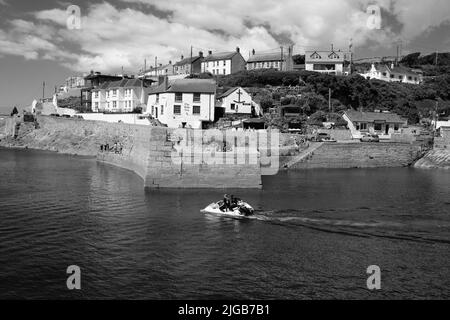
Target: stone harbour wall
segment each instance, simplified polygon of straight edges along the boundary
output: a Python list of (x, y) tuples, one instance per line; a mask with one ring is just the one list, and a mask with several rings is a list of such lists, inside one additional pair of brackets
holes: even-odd
[(307, 157), (298, 163), (292, 166), (291, 169), (297, 170), (319, 168), (362, 168), (385, 167), (402, 167), (412, 165), (421, 155), (421, 147), (416, 145), (395, 143), (325, 143)]

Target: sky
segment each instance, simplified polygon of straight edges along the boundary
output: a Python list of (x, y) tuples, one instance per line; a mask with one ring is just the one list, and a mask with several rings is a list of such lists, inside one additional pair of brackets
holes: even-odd
[[(153, 65), (156, 57), (159, 64), (179, 60), (181, 55), (190, 56), (191, 45), (195, 56), (199, 51), (207, 52), (232, 51), (239, 47), (245, 59), (252, 49), (261, 52), (280, 50), (280, 46), (294, 45), (294, 53), (302, 54), (306, 50), (330, 49), (332, 43), (336, 49), (347, 50), (352, 42), (355, 58), (395, 55), (399, 43), (403, 54), (414, 52), (450, 52), (450, 2), (446, 0), (218, 0), (106, 0), (102, 1), (0, 0), (0, 114), (16, 105), (23, 107), (30, 105), (33, 99), (42, 97), (42, 82), (46, 83), (45, 96), (51, 96), (55, 86), (62, 85), (67, 77), (87, 73), (91, 70), (115, 74), (135, 74), (144, 66), (144, 60)], [(78, 6), (79, 10), (75, 10), (75, 19), (68, 7), (72, 5)]]

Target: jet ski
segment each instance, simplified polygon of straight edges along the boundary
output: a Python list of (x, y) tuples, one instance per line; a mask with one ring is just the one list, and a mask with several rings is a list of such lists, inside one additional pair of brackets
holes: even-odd
[(241, 200), (240, 199), (232, 209), (223, 210), (223, 200), (209, 205), (204, 209), (200, 212), (222, 216), (237, 219), (244, 219), (249, 217), (254, 214), (254, 209), (247, 203)]

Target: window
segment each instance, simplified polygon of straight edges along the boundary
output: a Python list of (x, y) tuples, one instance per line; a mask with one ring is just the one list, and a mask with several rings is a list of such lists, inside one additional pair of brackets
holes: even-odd
[(396, 77), (392, 74), (391, 73), (390, 78), (394, 79), (392, 78)]
[(226, 69), (223, 69), (223, 73), (225, 76), (226, 73)]
[(386, 74), (388, 73), (384, 72), (381, 74), (385, 77), (388, 75)]
[(113, 101), (113, 108), (116, 108), (117, 106), (117, 102), (115, 101)]
[(226, 61), (224, 60), (223, 62), (223, 66), (226, 66)]
[(152, 106), (151, 109), (151, 114), (154, 115), (154, 106)]
[(200, 102), (200, 93), (194, 93), (193, 100), (193, 102)]
[(161, 104), (160, 111), (161, 109), (160, 114), (163, 115), (164, 113), (164, 106), (162, 105)]
[(174, 114), (179, 115), (181, 114), (181, 105), (174, 105)]
[(399, 124), (394, 124), (394, 130), (397, 131), (399, 130)]
[(182, 93), (175, 93), (175, 102), (182, 102)]
[(367, 131), (367, 123), (356, 123), (356, 129), (360, 131)]
[(156, 94), (156, 103), (159, 103), (159, 94), (160, 93)]
[(235, 104), (233, 103), (230, 105), (231, 109), (231, 110), (235, 110)]
[(400, 75), (397, 77), (401, 80), (403, 77)]
[(95, 108), (98, 109), (99, 105), (99, 103), (97, 102), (95, 102)]
[(195, 106), (194, 104), (193, 109), (193, 114), (195, 115), (199, 115), (200, 113), (200, 106)]
[(374, 130), (377, 131), (381, 131), (382, 129), (382, 124), (378, 123), (375, 123), (374, 126)]
[(409, 75), (408, 80), (410, 80), (411, 82), (412, 78), (411, 75), (410, 77)]

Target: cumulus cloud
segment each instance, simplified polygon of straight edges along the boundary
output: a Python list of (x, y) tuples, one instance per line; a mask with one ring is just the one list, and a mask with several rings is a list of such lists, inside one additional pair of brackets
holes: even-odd
[[(421, 0), (380, 0), (376, 2), (388, 16), (381, 30), (371, 30), (366, 26), (367, 18), (366, 9), (374, 0), (283, 0), (260, 0), (256, 1), (224, 0), (120, 0), (120, 6), (107, 2), (92, 4), (82, 12), (81, 30), (68, 30), (66, 26), (67, 14), (65, 8), (39, 11), (34, 13), (33, 22), (17, 19), (9, 22), (7, 30), (0, 30), (0, 54), (21, 55), (28, 59), (52, 59), (76, 71), (98, 70), (103, 71), (116, 71), (123, 67), (131, 72), (135, 72), (142, 67), (144, 59), (148, 59), (148, 64), (153, 63), (156, 56), (161, 63), (176, 60), (181, 54), (188, 55), (192, 44), (195, 53), (200, 50), (233, 51), (238, 45), (245, 56), (253, 48), (259, 51), (272, 50), (288, 43), (294, 43), (297, 53), (312, 48), (327, 48), (332, 43), (338, 48), (345, 50), (351, 37), (355, 46), (370, 44), (374, 47), (390, 44), (398, 38), (412, 39), (432, 28), (441, 25), (450, 15), (448, 0), (431, 0), (426, 2)], [(139, 10), (144, 5), (147, 10)]]

